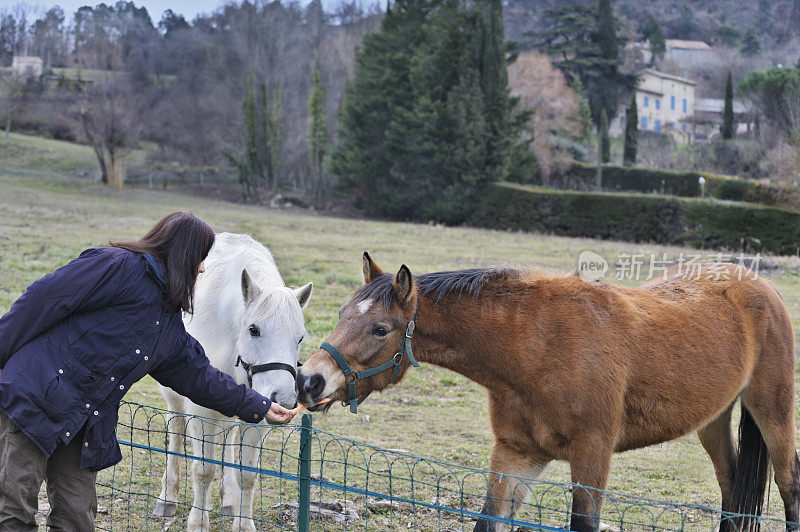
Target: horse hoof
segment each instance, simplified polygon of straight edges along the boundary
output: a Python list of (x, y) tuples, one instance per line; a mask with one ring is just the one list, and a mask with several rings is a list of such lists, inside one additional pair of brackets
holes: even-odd
[(233, 509), (232, 505), (226, 505), (222, 507), (221, 511), (221, 515), (224, 516), (233, 516)]
[(165, 503), (164, 501), (158, 501), (153, 511), (153, 516), (164, 517), (172, 517), (176, 515), (177, 511), (177, 504), (172, 502)]

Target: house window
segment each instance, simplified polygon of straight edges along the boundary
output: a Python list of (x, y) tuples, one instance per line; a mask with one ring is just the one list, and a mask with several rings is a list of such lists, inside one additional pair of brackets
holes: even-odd
[(660, 120), (655, 120), (654, 123), (654, 131), (657, 133), (659, 133), (661, 128), (661, 124)]
[(687, 113), (687, 100), (685, 97), (682, 102), (682, 107), (683, 113)]
[(648, 126), (648, 122), (647, 117), (642, 117), (641, 120), (641, 129), (646, 130)]
[(644, 107), (648, 107), (649, 99), (646, 95), (644, 98)]
[(675, 110), (675, 97), (676, 96), (672, 95), (670, 97), (670, 108), (671, 110)]
[(685, 132), (687, 128), (686, 123), (682, 123), (681, 125), (682, 131), (684, 131)]
[(656, 99), (655, 102), (655, 107), (658, 111), (660, 108), (660, 99)]

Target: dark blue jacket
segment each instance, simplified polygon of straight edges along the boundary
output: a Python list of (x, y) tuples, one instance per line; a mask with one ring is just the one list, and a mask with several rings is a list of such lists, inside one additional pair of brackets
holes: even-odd
[(272, 403), (268, 399), (211, 366), (200, 344), (185, 331), (180, 313), (169, 312), (162, 306), (165, 284), (161, 265), (152, 257), (110, 247), (87, 249), (75, 260), (33, 283), (0, 320), (0, 409), (49, 456), (60, 443), (68, 443), (85, 426), (81, 467), (97, 470), (114, 465), (122, 459), (115, 432), (119, 402), (132, 385), (147, 374), (198, 404), (250, 422), (261, 422)]

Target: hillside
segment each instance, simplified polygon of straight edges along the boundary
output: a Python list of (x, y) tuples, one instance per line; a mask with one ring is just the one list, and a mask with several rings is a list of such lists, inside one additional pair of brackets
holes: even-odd
[[(775, 50), (800, 37), (800, 0), (755, 1), (735, 0), (651, 0), (643, 3), (633, 0), (615, 0), (614, 5), (618, 16), (628, 22), (629, 30), (637, 32), (649, 13), (659, 22), (666, 37), (671, 38), (701, 40), (712, 43), (716, 40), (717, 30), (722, 26), (730, 26), (742, 33), (750, 26), (757, 28), (765, 51)], [(527, 43), (531, 40), (524, 34), (529, 31), (540, 29), (541, 17), (544, 11), (572, 4), (594, 4), (592, 0), (507, 0), (504, 13), (507, 38)]]

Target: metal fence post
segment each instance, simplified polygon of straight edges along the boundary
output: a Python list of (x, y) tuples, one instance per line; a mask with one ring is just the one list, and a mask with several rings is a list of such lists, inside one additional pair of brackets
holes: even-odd
[(312, 416), (308, 414), (304, 414), (302, 420), (300, 446), (299, 474), (298, 527), (299, 532), (309, 532), (310, 497), (311, 480), (310, 476), (311, 464), (311, 448)]

